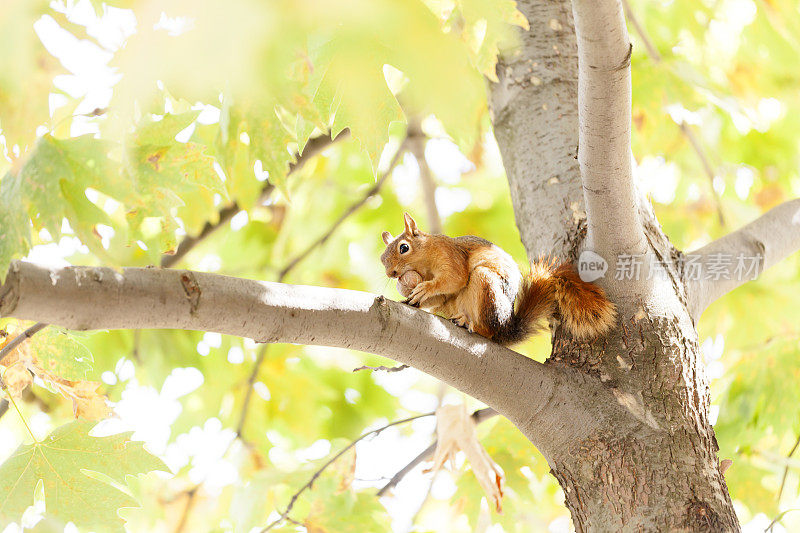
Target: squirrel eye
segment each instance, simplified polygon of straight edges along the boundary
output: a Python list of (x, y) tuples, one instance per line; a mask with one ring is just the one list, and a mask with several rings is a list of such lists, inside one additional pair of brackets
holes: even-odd
[(399, 250), (401, 254), (404, 254), (408, 252), (409, 250), (409, 245), (404, 243), (399, 246)]

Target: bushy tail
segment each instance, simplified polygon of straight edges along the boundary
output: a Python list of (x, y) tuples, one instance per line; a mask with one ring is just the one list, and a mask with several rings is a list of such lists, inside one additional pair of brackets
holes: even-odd
[(515, 309), (511, 318), (500, 331), (495, 334), (494, 340), (501, 344), (515, 344), (545, 329), (543, 320), (553, 315), (556, 308), (556, 299), (557, 285), (553, 276), (555, 264), (546, 260), (539, 260), (531, 263), (530, 273), (523, 278), (522, 284), (515, 300)]
[(524, 278), (515, 301), (515, 310), (512, 317), (501, 330), (495, 334), (494, 340), (502, 344), (514, 344), (545, 329), (544, 320), (558, 313), (565, 326), (577, 339), (588, 339), (605, 333), (610, 330), (616, 319), (616, 308), (606, 297), (602, 288), (589, 282), (584, 282), (571, 264), (567, 263), (558, 264), (554, 259), (540, 259), (531, 263), (530, 273)]
[(616, 308), (607, 298), (603, 289), (595, 284), (583, 281), (572, 265), (568, 263), (563, 263), (555, 269), (553, 276), (556, 281), (556, 302), (563, 322), (572, 335), (579, 339), (588, 339), (605, 334), (612, 328), (616, 320)]

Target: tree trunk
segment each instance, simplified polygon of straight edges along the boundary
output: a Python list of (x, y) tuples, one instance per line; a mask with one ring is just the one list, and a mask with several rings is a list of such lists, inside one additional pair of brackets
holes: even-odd
[[(551, 353), (547, 365), (578, 374), (610, 393), (597, 422), (587, 431), (585, 417), (577, 416), (560, 427), (564, 437), (554, 442), (543, 442), (540, 433), (542, 421), (538, 415), (515, 423), (543, 453), (562, 488), (577, 531), (656, 531), (689, 530), (730, 531), (740, 529), (717, 457), (718, 447), (708, 417), (710, 400), (695, 327), (687, 302), (687, 287), (674, 265), (658, 280), (645, 264), (641, 274), (655, 278), (637, 286), (613, 279), (615, 263), (608, 256), (609, 270), (602, 283), (618, 305), (618, 329), (601, 341), (591, 344), (574, 341), (556, 322)], [(578, 51), (571, 1), (528, 0), (517, 3), (530, 22), (531, 32), (520, 32), (521, 52), (499, 62), (499, 83), (492, 88), (495, 133), (507, 172), (520, 233), (531, 258), (546, 252), (575, 262), (585, 236), (585, 204), (577, 158), (579, 130), (578, 111)], [(664, 260), (680, 257), (660, 229), (647, 200), (639, 199), (638, 218), (643, 223), (649, 255)]]
[(696, 332), (685, 305), (676, 293), (670, 280), (663, 280), (657, 292), (659, 300), (643, 305), (624, 305), (620, 310), (619, 329), (601, 342), (590, 346), (576, 342), (556, 330), (549, 364), (568, 367), (593, 376), (610, 390), (623, 411), (611, 417), (588, 436), (566, 448), (552, 450), (548, 457), (554, 475), (562, 486), (577, 531), (670, 531), (681, 530), (730, 531), (740, 529), (717, 458), (718, 447), (708, 417), (710, 398)]

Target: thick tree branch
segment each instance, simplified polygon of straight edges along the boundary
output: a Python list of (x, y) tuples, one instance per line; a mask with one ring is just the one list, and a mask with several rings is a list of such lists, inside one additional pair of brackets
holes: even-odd
[[(794, 199), (777, 206), (749, 224), (693, 252), (687, 254), (687, 263), (685, 272), (691, 315), (696, 320), (706, 307), (722, 296), (758, 276), (764, 271), (800, 249), (800, 199)], [(700, 266), (696, 270), (690, 269), (692, 261)], [(719, 264), (727, 267), (721, 274), (717, 274), (722, 268)]]
[(498, 83), (492, 85), (490, 101), (494, 131), (509, 183), (516, 221), (529, 258), (550, 254), (561, 259), (569, 259), (580, 223), (586, 218), (579, 166), (576, 159), (578, 143), (577, 80), (577, 48), (570, 0), (519, 0), (516, 5), (530, 23), (530, 31), (519, 30), (520, 49), (499, 59), (497, 69)]
[(643, 255), (647, 250), (647, 244), (638, 214), (635, 187), (632, 177), (630, 145), (631, 105), (631, 80), (630, 71), (631, 47), (620, 0), (573, 0), (573, 11), (578, 44), (579, 68), (578, 96), (579, 120), (579, 157), (588, 221), (587, 247), (609, 259), (621, 254)]
[(603, 403), (615, 403), (608, 391), (592, 378), (554, 365), (544, 365), (460, 328), (441, 318), (409, 306), (364, 292), (255, 281), (192, 271), (148, 268), (127, 268), (121, 273), (110, 268), (88, 267), (46, 268), (19, 261), (13, 263), (0, 293), (0, 316), (46, 322), (77, 330), (102, 329), (181, 329), (207, 331), (252, 338), (261, 342), (280, 342), (330, 346), (375, 353), (415, 367), (489, 405), (517, 425), (543, 452), (560, 448), (587, 434), (608, 419), (608, 409), (601, 409)]

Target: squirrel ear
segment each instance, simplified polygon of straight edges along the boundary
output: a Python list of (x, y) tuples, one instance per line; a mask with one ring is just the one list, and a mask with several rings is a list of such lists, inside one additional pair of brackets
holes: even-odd
[(387, 245), (391, 243), (393, 239), (392, 235), (387, 231), (382, 232), (382, 238), (383, 242)]
[(405, 233), (409, 235), (414, 236), (419, 235), (420, 232), (415, 221), (408, 213), (404, 213)]

